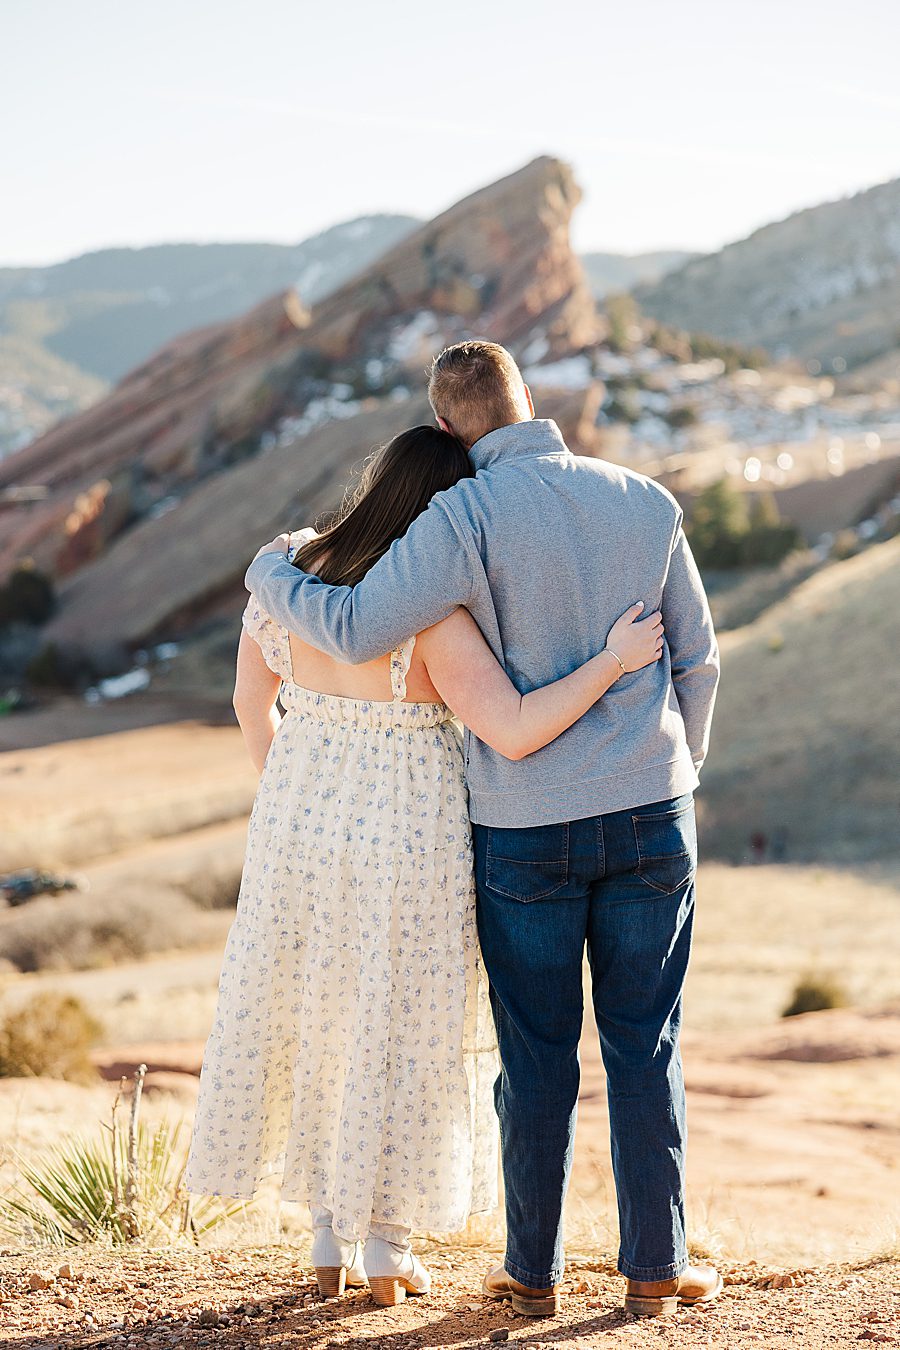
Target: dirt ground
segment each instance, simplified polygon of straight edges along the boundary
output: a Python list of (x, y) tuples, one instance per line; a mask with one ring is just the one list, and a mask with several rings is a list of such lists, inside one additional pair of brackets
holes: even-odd
[(726, 1287), (717, 1302), (667, 1319), (633, 1319), (622, 1308), (623, 1281), (610, 1267), (575, 1258), (567, 1273), (562, 1313), (554, 1319), (524, 1318), (480, 1295), (480, 1282), (499, 1250), (422, 1250), (434, 1277), (433, 1292), (392, 1309), (377, 1309), (366, 1289), (324, 1302), (319, 1298), (305, 1247), (280, 1245), (247, 1251), (76, 1251), (71, 1255), (0, 1256), (0, 1316), (5, 1344), (23, 1350), (64, 1350), (77, 1347), (214, 1346), (227, 1350), (300, 1346), (314, 1350), (427, 1350), (438, 1346), (479, 1347), (504, 1341), (538, 1350), (572, 1350), (576, 1347), (700, 1346), (712, 1350), (777, 1350), (781, 1347), (847, 1347), (860, 1343), (900, 1344), (900, 1262), (887, 1262), (862, 1269), (836, 1267), (814, 1271), (777, 1271), (755, 1265), (725, 1267)]
[[(553, 1321), (529, 1322), (483, 1300), (478, 1291), (485, 1268), (500, 1257), (500, 1222), (475, 1229), (451, 1248), (420, 1246), (436, 1276), (434, 1293), (395, 1310), (376, 1310), (365, 1292), (323, 1305), (310, 1282), (306, 1211), (272, 1203), (242, 1228), (216, 1234), (217, 1250), (24, 1252), (0, 1245), (0, 1344), (58, 1350), (100, 1345), (346, 1346), (353, 1350), (417, 1350), (509, 1340), (544, 1348), (672, 1343), (729, 1350), (747, 1346), (845, 1346), (867, 1341), (900, 1344), (900, 1131), (896, 1111), (900, 1034), (896, 953), (900, 930), (897, 867), (884, 864), (850, 868), (799, 866), (730, 867), (707, 862), (700, 871), (695, 945), (687, 991), (684, 1051), (689, 1108), (688, 1223), (697, 1252), (716, 1258), (730, 1280), (716, 1305), (663, 1322), (628, 1322), (621, 1308), (621, 1282), (610, 1264), (617, 1240), (604, 1079), (592, 1020), (586, 1017), (578, 1136), (567, 1220), (571, 1258), (564, 1315)], [(235, 729), (197, 721), (99, 734), (12, 751), (0, 761), (0, 853), (8, 865), (57, 861), (77, 868), (97, 898), (139, 883), (195, 895), (198, 879), (239, 871), (253, 780)], [(230, 911), (200, 908), (206, 946), (83, 970), (0, 971), (0, 1012), (53, 988), (77, 994), (105, 1028), (95, 1059), (103, 1076), (93, 1087), (40, 1079), (0, 1079), (0, 1189), (14, 1181), (18, 1158), (34, 1159), (74, 1129), (94, 1134), (108, 1115), (118, 1076), (143, 1060), (150, 1064), (144, 1117), (191, 1117)], [(839, 973), (850, 1007), (781, 1021), (780, 1014), (798, 977)], [(51, 926), (69, 900), (46, 901)], [(68, 1259), (72, 1278), (56, 1275)]]

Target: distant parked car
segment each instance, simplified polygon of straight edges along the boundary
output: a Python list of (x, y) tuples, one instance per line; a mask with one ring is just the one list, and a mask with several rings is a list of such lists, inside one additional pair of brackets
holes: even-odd
[(56, 894), (64, 891), (85, 889), (85, 883), (79, 879), (68, 877), (38, 869), (26, 869), (0, 876), (0, 897), (10, 906), (19, 906), (40, 894)]

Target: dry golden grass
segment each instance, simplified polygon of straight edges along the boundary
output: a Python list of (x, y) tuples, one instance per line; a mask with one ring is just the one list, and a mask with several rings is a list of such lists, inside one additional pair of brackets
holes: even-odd
[(188, 722), (141, 729), (7, 753), (0, 758), (0, 814), (4, 826), (0, 839), (0, 871), (29, 866), (77, 865), (155, 839), (164, 838), (249, 815), (257, 780), (236, 727), (214, 727)]
[(900, 611), (900, 537), (817, 573), (751, 625), (722, 637), (723, 673), (710, 753), (699, 798), (706, 853), (736, 859), (748, 856), (750, 836), (758, 830), (773, 840), (783, 831), (787, 858), (801, 860), (859, 861), (900, 856), (897, 813), (897, 766), (900, 759), (900, 671), (897, 615)]
[(838, 977), (852, 1007), (878, 1006), (900, 997), (896, 953), (900, 939), (900, 867), (830, 868), (815, 866), (732, 866), (710, 862), (700, 866), (694, 942), (686, 996), (686, 1026), (702, 1032), (770, 1026), (778, 1020), (798, 981), (813, 969)]

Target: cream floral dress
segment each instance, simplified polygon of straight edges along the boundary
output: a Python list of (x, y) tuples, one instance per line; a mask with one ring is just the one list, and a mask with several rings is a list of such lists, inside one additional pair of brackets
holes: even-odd
[(293, 682), (288, 634), (251, 598), (242, 620), (272, 670), (282, 677), (283, 717), (268, 753), (250, 819), (246, 857), (235, 920), (227, 940), (214, 1023), (206, 1048), (186, 1176), (189, 1190), (248, 1198), (270, 1172), (282, 1173), (282, 1198), (319, 1204), (333, 1212), (335, 1232), (348, 1239), (365, 1237), (370, 1221), (441, 1231), (462, 1228), (470, 1214), (495, 1207), (497, 1183), (497, 1129), (491, 1096), (497, 1061), (486, 984), (477, 944), (472, 856), (462, 753), (456, 726), (444, 704), (406, 702), (406, 678), (415, 638), (391, 656), (392, 702), (349, 699), (310, 691)]

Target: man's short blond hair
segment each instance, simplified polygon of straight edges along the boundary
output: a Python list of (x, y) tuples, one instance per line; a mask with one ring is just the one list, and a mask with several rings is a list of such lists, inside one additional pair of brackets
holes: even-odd
[(436, 415), (444, 419), (467, 447), (494, 429), (529, 418), (530, 414), (523, 377), (512, 355), (500, 344), (483, 340), (470, 340), (457, 343), (444, 349), (433, 360), (428, 389), (429, 400)]

